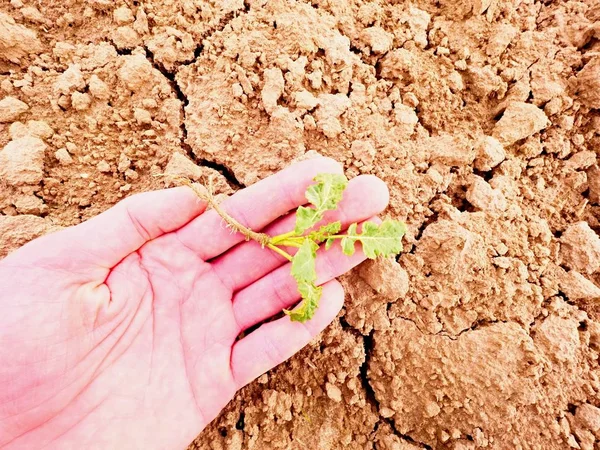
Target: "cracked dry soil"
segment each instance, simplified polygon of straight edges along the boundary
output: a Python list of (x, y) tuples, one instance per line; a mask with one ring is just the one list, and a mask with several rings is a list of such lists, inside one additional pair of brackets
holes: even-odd
[(384, 179), (392, 190), (388, 215), (408, 222), (406, 251), (397, 259), (366, 263), (341, 279), (347, 291), (346, 305), (338, 320), (301, 353), (239, 392), (222, 414), (191, 445), (191, 449), (535, 449), (600, 449), (600, 407), (598, 359), (600, 348), (600, 167), (600, 1), (468, 0), (311, 0), (181, 0), (59, 0), (51, 2), (4, 0), (0, 6), (0, 257), (41, 234), (91, 218), (131, 193), (164, 187), (151, 173), (154, 169), (198, 179), (210, 173), (217, 177), (216, 192), (227, 195), (276, 171), (312, 150), (342, 161), (349, 177), (368, 172)]

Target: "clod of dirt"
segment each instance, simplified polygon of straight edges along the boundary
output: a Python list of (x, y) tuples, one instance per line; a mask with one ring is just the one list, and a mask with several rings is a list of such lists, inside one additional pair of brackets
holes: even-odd
[(392, 301), (402, 298), (408, 292), (409, 286), (409, 280), (406, 271), (392, 258), (382, 258), (384, 259), (369, 260), (360, 266), (359, 272), (359, 276), (365, 280), (375, 291)]
[[(575, 439), (570, 443), (572, 448), (576, 448), (578, 447), (584, 450), (593, 450), (596, 441), (596, 437), (592, 431), (586, 426), (587, 424), (580, 419), (583, 417), (573, 417), (570, 413), (567, 416), (571, 430)], [(587, 404), (581, 406), (592, 406)]]
[(97, 170), (102, 173), (107, 173), (111, 172), (112, 169), (110, 164), (107, 161), (103, 160), (102, 159), (96, 166)]
[(373, 145), (371, 141), (367, 140), (357, 140), (352, 142), (351, 147), (352, 154), (356, 160), (358, 162), (362, 163), (367, 170), (371, 169), (376, 156), (377, 152)]
[(499, 57), (504, 53), (511, 42), (519, 33), (519, 29), (510, 24), (501, 23), (494, 26), (491, 36), (485, 48), (486, 54), (493, 57)]
[(485, 136), (478, 144), (476, 151), (476, 158), (474, 162), (475, 168), (482, 171), (489, 171), (505, 160), (506, 154), (502, 145), (498, 140), (490, 136)]
[(442, 134), (439, 136), (433, 137), (428, 140), (428, 143), (431, 147), (429, 154), (429, 158), (432, 163), (440, 163), (449, 166), (465, 166), (473, 163), (476, 156), (475, 150), (472, 143), (463, 141), (450, 134)]
[(387, 312), (389, 305), (395, 301), (378, 294), (366, 281), (359, 277), (342, 277), (340, 281), (344, 287), (347, 296), (346, 301), (346, 311), (344, 315), (345, 321), (353, 328), (357, 330), (363, 335), (367, 336), (374, 330), (380, 330), (389, 328), (390, 324), (390, 319)]
[(50, 21), (40, 12), (40, 10), (33, 6), (28, 6), (21, 9), (20, 11), (23, 16), (27, 21), (40, 24), (46, 24)]
[(23, 58), (30, 54), (36, 53), (40, 51), (42, 46), (35, 32), (19, 24), (9, 15), (0, 12), (0, 73), (4, 72), (11, 66), (6, 63), (20, 64)]
[(323, 134), (329, 138), (334, 138), (342, 132), (341, 122), (337, 119), (351, 106), (351, 101), (345, 94), (323, 94), (319, 96), (319, 105), (315, 112), (314, 117), (316, 121), (317, 129), (323, 132)]
[(71, 105), (74, 109), (78, 111), (82, 111), (86, 110), (91, 106), (92, 100), (89, 94), (85, 93), (77, 92), (73, 92), (71, 95)]
[(375, 26), (366, 28), (361, 32), (360, 38), (371, 50), (374, 53), (379, 54), (383, 54), (389, 51), (392, 46), (394, 36), (380, 27)]
[(562, 235), (560, 239), (560, 256), (563, 264), (569, 268), (584, 273), (591, 274), (597, 271), (600, 267), (600, 237), (589, 227), (588, 223), (582, 221), (569, 226)]
[[(529, 337), (515, 326), (508, 324), (496, 324), (460, 337), (455, 342), (443, 337), (423, 335), (410, 321), (396, 320), (389, 331), (376, 332), (374, 336), (374, 356), (369, 365), (369, 377), (379, 404), (394, 411), (394, 424), (400, 433), (412, 435), (434, 447), (441, 445), (440, 437), (418, 426), (423, 422), (441, 422), (455, 440), (471, 434), (479, 425), (479, 416), (470, 414), (470, 404), (475, 404), (489, 419), (485, 427), (487, 435), (501, 440), (509, 422), (514, 427), (515, 412), (502, 400), (511, 396), (524, 405), (536, 401), (535, 378), (522, 378), (518, 374), (526, 369), (528, 360), (537, 365), (539, 361)], [(468, 386), (474, 383), (480, 376), (485, 378), (487, 388), (478, 392), (471, 391)], [(454, 353), (460, 354), (462, 363), (454, 366)], [(384, 356), (383, 351), (389, 352), (389, 356)]]
[(318, 106), (320, 102), (312, 93), (308, 91), (303, 89), (294, 93), (294, 98), (296, 107), (307, 110), (311, 110)]
[(89, 91), (92, 95), (94, 97), (99, 100), (108, 100), (110, 97), (110, 92), (107, 84), (102, 81), (97, 75), (93, 74), (90, 78), (89, 85)]
[(284, 90), (284, 80), (282, 72), (279, 68), (273, 68), (271, 69), (266, 69), (264, 73), (264, 85), (261, 91), (261, 99), (266, 112), (271, 116), (277, 106), (277, 103)]
[(338, 403), (342, 401), (342, 393), (340, 389), (340, 388), (333, 384), (328, 382), (325, 387), (326, 387), (326, 392), (328, 397), (334, 401)]
[(56, 158), (61, 164), (66, 165), (73, 163), (73, 160), (71, 156), (68, 151), (64, 148), (60, 148), (55, 152), (55, 156)]
[(171, 157), (165, 169), (165, 175), (177, 177), (178, 176), (186, 177), (192, 180), (197, 181), (202, 175), (202, 170), (188, 158), (180, 153), (174, 153)]
[[(441, 201), (436, 208), (440, 217), (425, 228), (411, 253), (402, 254), (399, 261), (409, 274), (410, 288), (403, 301), (392, 304), (389, 310), (389, 317), (403, 317), (414, 321), (420, 329), (433, 333), (443, 332), (455, 336), (469, 329), (476, 321), (497, 320), (516, 321), (523, 324), (532, 323), (544, 298), (541, 287), (530, 281), (528, 268), (521, 259), (513, 256), (514, 249), (518, 248), (530, 254), (532, 261), (545, 268), (550, 262), (546, 252), (537, 249), (550, 245), (552, 234), (546, 221), (539, 220), (528, 222), (519, 217), (519, 210), (511, 205), (503, 216), (495, 216), (482, 212), (461, 212)], [(508, 186), (493, 182), (494, 189), (501, 189), (506, 196), (512, 195)]]
[(502, 117), (497, 123), (493, 131), (493, 135), (504, 145), (508, 146), (528, 137), (531, 136), (547, 127), (550, 123), (544, 111), (532, 104), (520, 102), (512, 102), (507, 107)]
[(72, 64), (62, 74), (57, 77), (53, 87), (56, 94), (70, 95), (72, 92), (84, 89), (87, 86), (79, 64)]
[(141, 45), (142, 41), (140, 37), (136, 31), (132, 27), (128, 26), (119, 26), (115, 31), (112, 37), (112, 41), (117, 49), (122, 50), (129, 50)]
[(2, 239), (0, 247), (0, 257), (6, 256), (7, 254), (33, 239), (48, 233), (59, 230), (61, 228), (48, 220), (37, 216), (31, 215), (4, 216), (0, 214), (0, 235)]
[(139, 125), (150, 125), (152, 122), (152, 117), (151, 113), (147, 110), (142, 108), (135, 108), (134, 111), (134, 118)]
[(10, 185), (16, 186), (30, 184), (38, 184), (43, 178), (44, 156), (46, 145), (42, 140), (32, 137), (24, 137), (8, 143), (0, 153), (0, 179)]
[(23, 195), (16, 198), (13, 203), (16, 209), (19, 214), (23, 214), (40, 215), (46, 212), (48, 208), (44, 203), (42, 199), (39, 198), (34, 195)]
[(600, 204), (600, 167), (594, 164), (587, 172), (587, 177), (589, 192), (589, 196), (590, 202), (596, 204)]
[(600, 57), (596, 56), (589, 60), (582, 70), (577, 75), (577, 94), (579, 98), (584, 104), (590, 108), (600, 108)]
[(29, 108), (27, 104), (13, 97), (8, 96), (0, 100), (0, 123), (12, 122), (19, 118), (22, 114), (26, 112)]
[(441, 220), (428, 226), (424, 231), (418, 247), (416, 253), (426, 261), (430, 269), (441, 274), (451, 274), (457, 277), (457, 280), (466, 278), (470, 272), (478, 271), (487, 264), (487, 260), (484, 243), (481, 236), (465, 228), (457, 223), (445, 220)]
[(151, 80), (153, 67), (143, 54), (138, 53), (133, 55), (128, 55), (123, 57), (123, 63), (119, 69), (117, 74), (121, 81), (123, 81), (129, 90), (136, 91), (140, 89), (143, 85)]
[(113, 17), (115, 22), (119, 25), (125, 25), (133, 22), (135, 19), (134, 15), (130, 8), (126, 6), (120, 6), (113, 11)]
[(43, 140), (48, 140), (53, 136), (54, 131), (45, 121), (30, 120), (25, 124), (18, 122), (13, 122), (9, 128), (9, 132), (11, 139), (15, 140), (26, 136), (30, 136), (39, 138)]
[(494, 189), (482, 178), (476, 175), (473, 182), (468, 189), (466, 194), (466, 198), (475, 208), (495, 214), (500, 214), (507, 209), (507, 202), (505, 196), (500, 190)]
[(577, 430), (586, 430), (592, 433), (592, 434), (596, 439), (600, 439), (600, 408), (597, 407), (588, 403), (584, 403), (578, 406), (576, 410), (575, 415), (572, 419), (573, 426), (577, 434)]
[(561, 289), (567, 297), (569, 299), (573, 301), (582, 300), (587, 300), (600, 299), (600, 287), (597, 286), (578, 272), (574, 270), (567, 272), (563, 272), (559, 274), (558, 282)]
[(587, 169), (596, 163), (597, 157), (595, 151), (580, 151), (569, 158), (566, 164), (567, 168), (571, 168), (575, 170), (583, 170)]
[[(567, 317), (553, 314), (549, 316), (540, 323), (537, 323), (534, 328), (534, 340), (537, 346), (545, 353), (547, 358), (553, 363), (573, 365), (576, 361), (582, 348), (582, 343), (581, 339), (586, 336), (579, 334), (579, 322), (577, 322), (577, 316), (571, 317)], [(580, 313), (578, 318), (587, 319), (584, 313)]]

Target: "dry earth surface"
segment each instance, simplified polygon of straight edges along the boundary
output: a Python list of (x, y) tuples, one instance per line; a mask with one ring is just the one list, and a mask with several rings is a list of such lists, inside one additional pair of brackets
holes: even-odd
[(39, 235), (89, 219), (131, 193), (164, 187), (151, 173), (155, 170), (201, 178), (208, 173), (218, 177), (217, 193), (228, 194), (275, 172), (312, 150), (342, 161), (349, 177), (369, 172), (383, 178), (392, 190), (388, 216), (408, 222), (405, 252), (397, 259), (366, 263), (342, 278), (348, 297), (338, 320), (297, 356), (241, 391), (226, 409), (191, 445), (191, 449), (372, 449), (383, 450), (446, 449), (600, 449), (600, 164), (600, 2), (596, 0), (413, 0), (270, 0), (1, 0), (0, 15), (0, 257)]

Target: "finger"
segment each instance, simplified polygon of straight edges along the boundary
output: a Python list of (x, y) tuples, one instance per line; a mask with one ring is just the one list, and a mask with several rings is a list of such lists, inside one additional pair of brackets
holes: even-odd
[[(64, 244), (56, 247), (55, 252), (66, 251), (64, 247), (65, 240), (71, 244), (68, 248), (68, 257), (73, 260), (74, 254), (81, 255), (78, 262), (86, 262), (106, 268), (111, 268), (128, 255), (137, 250), (148, 241), (180, 228), (203, 212), (207, 205), (190, 189), (186, 186), (137, 194), (127, 198), (101, 214), (79, 225), (53, 235), (53, 239)], [(72, 252), (75, 247), (78, 251)]]
[[(250, 241), (238, 245), (215, 260), (213, 266), (220, 278), (226, 282), (229, 288), (235, 291), (247, 286), (285, 263), (287, 259), (269, 250), (265, 250), (258, 242)], [(376, 176), (366, 175), (354, 178), (350, 181), (337, 210), (328, 212), (322, 221), (315, 228), (323, 224), (340, 221), (344, 230), (352, 223), (363, 221), (382, 212), (387, 206), (389, 199), (389, 193), (386, 184)], [(295, 216), (291, 214), (278, 220), (264, 230), (268, 235), (275, 236), (289, 231), (294, 228)], [(288, 249), (290, 253), (294, 254), (294, 249)]]
[(344, 297), (344, 292), (340, 283), (334, 280), (324, 285), (320, 306), (311, 320), (303, 323), (293, 322), (286, 316), (272, 322), (264, 324), (259, 328), (236, 343), (232, 350), (231, 363), (233, 376), (238, 388), (242, 387), (269, 370), (288, 359), (300, 350), (333, 321), (343, 305)]
[[(253, 185), (238, 192), (220, 205), (226, 212), (245, 226), (255, 231), (260, 230), (282, 215), (306, 202), (305, 195), (306, 188), (312, 183), (315, 176), (320, 173), (342, 173), (342, 167), (332, 159), (319, 157), (295, 164)], [(177, 232), (178, 237), (182, 243), (197, 253), (205, 260), (212, 259), (237, 244), (244, 240), (244, 236), (226, 227), (222, 219), (214, 210), (210, 210)]]
[[(291, 264), (287, 263), (235, 294), (233, 300), (233, 313), (239, 326), (244, 330), (271, 317), (284, 309), (288, 309), (300, 300), (297, 284), (291, 274)], [(350, 270), (367, 258), (358, 246), (352, 257), (344, 254), (339, 243), (335, 243), (328, 251), (322, 246), (317, 253), (316, 265), (317, 279), (316, 284), (320, 285), (328, 282)], [(379, 221), (374, 218), (370, 221)]]

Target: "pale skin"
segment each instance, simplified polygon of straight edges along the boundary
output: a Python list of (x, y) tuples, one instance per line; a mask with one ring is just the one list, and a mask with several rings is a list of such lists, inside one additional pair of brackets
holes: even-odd
[[(295, 305), (300, 299), (286, 259), (224, 226), (223, 220), (187, 187), (179, 187), (135, 195), (83, 224), (34, 240), (0, 261), (0, 449), (184, 449), (233, 397), (237, 390), (298, 352), (335, 319), (343, 304), (344, 292), (335, 278), (365, 260), (361, 251), (349, 258), (337, 247), (319, 253), (317, 262), (318, 282), (324, 286), (321, 304), (313, 318), (305, 323), (291, 322), (287, 316), (264, 324), (240, 340), (239, 333)], [(220, 206), (247, 227), (276, 235), (294, 228), (293, 210), (305, 202), (304, 193), (316, 173), (343, 171), (336, 162), (324, 157), (298, 163), (228, 198)], [(351, 180), (338, 210), (327, 215), (325, 221), (341, 220), (344, 226), (373, 218), (387, 206), (388, 192), (384, 183), (374, 176), (361, 176)]]

